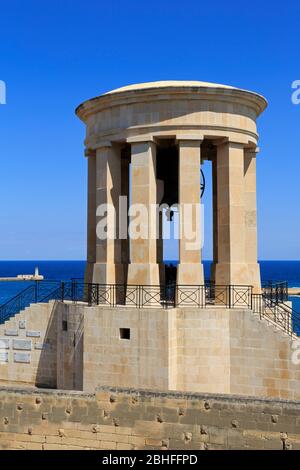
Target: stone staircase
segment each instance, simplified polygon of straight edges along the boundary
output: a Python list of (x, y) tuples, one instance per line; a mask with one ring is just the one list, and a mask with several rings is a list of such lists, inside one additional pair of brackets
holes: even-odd
[[(47, 378), (48, 383), (55, 369), (55, 381), (56, 379), (56, 320), (52, 321), (52, 314), (55, 301), (51, 301), (48, 303), (40, 303), (32, 304), (22, 310), (14, 316), (0, 325), (0, 381), (12, 383), (25, 383), (34, 385), (38, 382), (43, 383), (43, 378)], [(47, 361), (42, 360), (47, 356)]]

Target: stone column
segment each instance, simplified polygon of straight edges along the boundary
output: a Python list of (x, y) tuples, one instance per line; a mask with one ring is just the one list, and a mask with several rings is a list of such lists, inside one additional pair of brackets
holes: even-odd
[[(119, 146), (109, 143), (96, 150), (96, 201), (97, 207), (96, 216), (97, 226), (96, 249), (96, 261), (93, 272), (93, 282), (101, 284), (116, 284), (123, 283), (124, 279), (123, 272), (123, 266), (121, 262), (121, 241), (118, 236), (119, 228), (119, 197), (121, 193), (121, 163), (120, 150)], [(107, 234), (103, 238), (103, 232), (106, 226)], [(108, 209), (105, 213), (105, 205), (108, 204)]]
[(219, 145), (217, 149), (217, 194), (218, 226), (217, 230), (218, 234), (218, 261), (216, 265), (215, 276), (216, 285), (250, 285), (249, 272), (245, 257), (245, 198), (244, 175), (244, 148), (243, 144), (230, 142), (226, 141)]
[(139, 227), (135, 236), (130, 238), (130, 263), (128, 267), (128, 284), (139, 285), (159, 285), (159, 266), (157, 262), (157, 216), (155, 207), (157, 198), (156, 173), (156, 146), (154, 142), (150, 141), (132, 142), (131, 147), (131, 196), (130, 219), (130, 228)]
[(128, 228), (129, 218), (128, 214), (129, 210), (129, 171), (130, 155), (127, 155), (126, 151), (125, 155), (122, 155), (121, 166), (121, 194), (124, 198), (121, 203), (118, 209), (122, 212), (121, 214), (122, 232), (124, 229), (124, 233), (122, 233), (121, 246), (121, 259), (124, 269), (124, 283), (127, 284), (127, 275), (129, 260), (129, 245)]
[(217, 193), (217, 161), (216, 156), (212, 161), (212, 196), (213, 218), (213, 261), (211, 267), (211, 280), (213, 284), (215, 281), (215, 275), (216, 265), (218, 262), (218, 211), (217, 204), (218, 200)]
[(201, 257), (201, 247), (202, 243), (201, 228), (201, 207), (200, 203), (201, 193), (201, 178), (200, 174), (201, 166), (201, 152), (200, 147), (202, 141), (198, 139), (193, 140), (187, 138), (187, 140), (179, 140), (179, 221), (180, 229), (179, 252), (179, 263), (177, 269), (177, 285), (204, 285), (204, 275)]
[[(157, 218), (158, 228), (157, 251), (157, 262), (159, 265), (159, 275), (160, 285), (165, 285), (165, 267), (163, 257), (163, 211), (161, 210), (158, 214), (158, 220)], [(164, 192), (164, 181), (157, 178), (157, 204), (160, 205), (163, 198)]]
[(85, 272), (85, 282), (90, 284), (93, 280), (93, 275), (94, 265), (96, 261), (96, 152), (91, 150), (87, 149), (85, 154), (88, 159), (88, 190), (87, 213), (87, 262)]
[(256, 195), (256, 155), (259, 150), (253, 149), (246, 149), (244, 159), (245, 196), (245, 219), (246, 223), (245, 244), (245, 252), (246, 262), (248, 265), (250, 285), (253, 285), (253, 293), (261, 293), (260, 267), (257, 261), (258, 257), (257, 248), (257, 218)]

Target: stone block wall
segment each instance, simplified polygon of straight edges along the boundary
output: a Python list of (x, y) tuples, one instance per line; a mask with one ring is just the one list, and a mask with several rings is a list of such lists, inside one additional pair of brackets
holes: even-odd
[(0, 384), (23, 384), (70, 390), (83, 390), (93, 393), (98, 386), (130, 387), (210, 393), (221, 393), (273, 397), (296, 400), (300, 400), (300, 365), (292, 360), (295, 352), (292, 338), (265, 320), (261, 320), (250, 311), (237, 309), (213, 308), (202, 309), (188, 308), (171, 309), (120, 307), (113, 308), (98, 306), (89, 307), (83, 304), (49, 302), (51, 303), (33, 305), (0, 327)]
[(83, 311), (78, 305), (60, 303), (56, 304), (55, 313), (57, 320), (57, 389), (83, 390), (83, 350), (84, 322)]
[[(229, 317), (234, 314), (233, 310), (219, 309), (184, 309), (179, 309), (176, 316), (177, 336), (177, 366), (178, 370), (177, 379), (176, 390), (183, 390), (207, 392), (222, 393), (230, 393), (230, 363), (231, 359), (230, 350), (230, 340)], [(237, 315), (241, 316), (246, 313), (242, 310), (238, 310)]]
[[(293, 339), (270, 323), (245, 309), (208, 308), (204, 309), (180, 308), (167, 310), (159, 309), (112, 308), (90, 307), (84, 314), (84, 351), (83, 386), (84, 390), (92, 391), (98, 386), (144, 387), (162, 390), (172, 390), (215, 393), (227, 393), (295, 399), (300, 399), (300, 365), (293, 362)], [(120, 328), (130, 328), (130, 340), (120, 340)]]
[(0, 391), (0, 449), (36, 449), (41, 450), (64, 449), (106, 449), (110, 450), (145, 449), (207, 450), (240, 449), (300, 449), (300, 402), (237, 396), (172, 392), (165, 393), (154, 391), (107, 388), (100, 388), (93, 394), (47, 390), (6, 388), (2, 387)]
[[(100, 385), (128, 386), (154, 388), (164, 390), (176, 388), (176, 372), (177, 360), (176, 329), (174, 311), (154, 308), (142, 309), (122, 307), (117, 308), (91, 307), (84, 310), (84, 336), (83, 361), (84, 365), (83, 372), (84, 390), (93, 391)], [(130, 339), (121, 339), (120, 334), (120, 329), (130, 329)]]
[(256, 396), (263, 396), (278, 397), (284, 399), (300, 400), (300, 365), (297, 359), (295, 346), (299, 348), (300, 343), (295, 340), (271, 324), (247, 311), (241, 316), (232, 310), (229, 317), (231, 366), (230, 381), (230, 393), (237, 394), (244, 394)]

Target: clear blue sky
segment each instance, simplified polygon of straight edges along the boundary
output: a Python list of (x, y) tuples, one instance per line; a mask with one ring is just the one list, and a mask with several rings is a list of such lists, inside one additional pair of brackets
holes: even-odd
[[(12, 0), (0, 3), (0, 79), (7, 83), (7, 105), (0, 105), (1, 207), (0, 242), (0, 259), (84, 259), (86, 222), (86, 162), (83, 156), (84, 126), (74, 115), (74, 109), (80, 102), (110, 89), (131, 83), (167, 79), (201, 80), (228, 84), (260, 92), (269, 100), (269, 107), (259, 121), (261, 151), (258, 162), (259, 259), (299, 259), (300, 220), (299, 216), (300, 132), (300, 107), (291, 104), (291, 82), (300, 78), (299, 55), (300, 6), (295, 2), (265, 2), (166, 0), (133, 1), (51, 0)], [(208, 219), (204, 257), (209, 258), (211, 251)]]

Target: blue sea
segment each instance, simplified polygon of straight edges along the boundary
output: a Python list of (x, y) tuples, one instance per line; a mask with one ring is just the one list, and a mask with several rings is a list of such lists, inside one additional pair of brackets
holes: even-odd
[[(61, 280), (66, 281), (72, 278), (84, 278), (85, 261), (78, 260), (76, 261), (0, 261), (0, 277), (13, 277), (19, 274), (33, 274), (36, 267), (38, 267), (40, 272), (46, 280)], [(260, 261), (261, 273), (262, 280), (284, 281), (288, 281), (290, 287), (296, 287), (300, 286), (300, 261)], [(27, 286), (26, 282), (0, 282), (0, 305), (11, 298)], [(211, 261), (204, 261), (205, 278), (209, 279)], [(294, 307), (296, 311), (300, 312), (300, 298), (291, 298)], [(177, 261), (168, 260), (164, 263), (173, 264), (177, 264)]]

